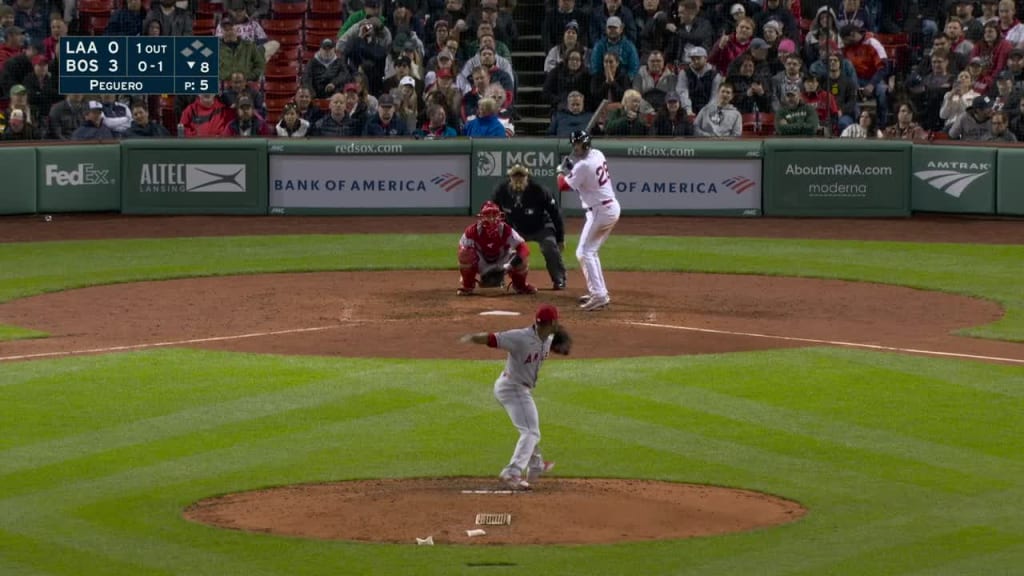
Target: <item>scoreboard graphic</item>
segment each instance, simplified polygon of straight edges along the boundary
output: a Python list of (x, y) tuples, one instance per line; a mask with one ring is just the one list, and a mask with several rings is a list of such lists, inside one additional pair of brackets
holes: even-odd
[(59, 90), (61, 94), (175, 94), (186, 95), (219, 92), (219, 39), (211, 36), (197, 37), (140, 37), (63, 37), (60, 42)]

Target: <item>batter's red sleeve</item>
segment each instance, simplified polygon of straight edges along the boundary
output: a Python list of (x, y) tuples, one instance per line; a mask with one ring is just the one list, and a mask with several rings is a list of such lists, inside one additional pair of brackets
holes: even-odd
[(497, 348), (497, 339), (495, 333), (489, 333), (488, 336), (487, 345), (488, 347)]
[(563, 192), (571, 190), (571, 188), (567, 182), (563, 174), (558, 174), (557, 178), (558, 184), (558, 189)]

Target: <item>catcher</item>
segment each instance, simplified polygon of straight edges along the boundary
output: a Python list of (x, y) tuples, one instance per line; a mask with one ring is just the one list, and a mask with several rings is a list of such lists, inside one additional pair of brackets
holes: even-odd
[(537, 309), (533, 326), (497, 332), (482, 332), (464, 335), (461, 342), (480, 344), (507, 351), (507, 357), (504, 369), (494, 384), (494, 396), (504, 408), (520, 434), (511, 459), (501, 472), (499, 478), (514, 490), (529, 490), (539, 477), (554, 468), (554, 462), (544, 460), (538, 449), (540, 438), (539, 416), (533, 395), (541, 365), (550, 352), (568, 355), (572, 342), (567, 331), (558, 323), (558, 308), (546, 303)]
[(502, 287), (507, 272), (510, 281), (509, 288), (519, 294), (536, 294), (536, 288), (527, 282), (529, 249), (523, 238), (510, 226), (504, 222), (501, 208), (492, 201), (486, 201), (477, 216), (479, 220), (466, 228), (459, 242), (458, 257), (461, 279), (461, 284), (457, 291), (457, 295), (466, 296), (473, 294), (478, 284), (482, 287)]

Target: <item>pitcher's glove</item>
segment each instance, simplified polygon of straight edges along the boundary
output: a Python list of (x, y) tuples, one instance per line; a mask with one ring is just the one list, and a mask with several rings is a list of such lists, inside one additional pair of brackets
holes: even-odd
[(562, 355), (569, 355), (572, 347), (572, 338), (568, 332), (564, 328), (560, 327), (555, 330), (551, 346), (551, 351)]

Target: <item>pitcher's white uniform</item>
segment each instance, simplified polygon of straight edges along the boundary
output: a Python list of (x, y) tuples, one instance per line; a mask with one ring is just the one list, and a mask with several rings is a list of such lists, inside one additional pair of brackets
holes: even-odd
[(506, 350), (508, 354), (505, 368), (494, 384), (494, 394), (499, 403), (503, 406), (520, 435), (510, 462), (503, 470), (501, 475), (518, 477), (529, 470), (543, 467), (544, 462), (537, 448), (540, 440), (539, 415), (531, 392), (536, 386), (540, 366), (549, 353), (553, 337), (540, 338), (535, 325), (530, 327), (488, 334), (488, 346)]
[(565, 183), (578, 193), (585, 212), (585, 223), (581, 233), (576, 255), (585, 278), (590, 298), (599, 301), (609, 300), (598, 251), (612, 231), (620, 216), (620, 206), (616, 198), (606, 159), (603, 153), (596, 149), (590, 148), (584, 156), (577, 158), (569, 174), (565, 176)]

